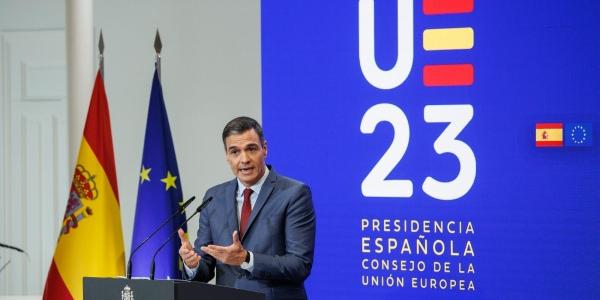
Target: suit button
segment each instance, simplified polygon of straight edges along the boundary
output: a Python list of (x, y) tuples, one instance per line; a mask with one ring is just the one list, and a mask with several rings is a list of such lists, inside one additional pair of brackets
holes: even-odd
[(237, 276), (238, 279), (241, 279), (243, 277), (241, 273), (238, 273)]

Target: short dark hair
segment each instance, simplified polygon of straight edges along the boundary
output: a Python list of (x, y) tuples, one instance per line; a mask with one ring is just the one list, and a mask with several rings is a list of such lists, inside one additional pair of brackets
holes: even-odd
[(243, 116), (232, 119), (226, 124), (223, 130), (222, 137), (223, 144), (226, 148), (225, 139), (231, 135), (237, 134), (241, 134), (249, 130), (253, 129), (258, 134), (262, 147), (264, 144), (264, 140), (263, 131), (261, 125), (255, 120), (249, 117)]

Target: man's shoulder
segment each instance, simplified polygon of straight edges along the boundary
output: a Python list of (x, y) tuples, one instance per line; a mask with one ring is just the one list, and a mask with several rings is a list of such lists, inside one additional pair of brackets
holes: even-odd
[(293, 193), (293, 194), (310, 192), (310, 187), (305, 183), (296, 179), (282, 175), (279, 173), (273, 173), (274, 177), (273, 180), (277, 190), (281, 192), (285, 191)]
[[(281, 174), (273, 170), (271, 170), (266, 180), (274, 184), (281, 189), (309, 189), (308, 185), (298, 180)], [(212, 195), (223, 193), (229, 189), (236, 189), (237, 185), (237, 180), (238, 179), (234, 178), (229, 180), (213, 186), (208, 189), (206, 193)]]
[(235, 186), (237, 183), (235, 177), (234, 179), (223, 182), (219, 184), (215, 185), (211, 187), (207, 190), (207, 194), (216, 194), (221, 193), (228, 189), (228, 188), (235, 187)]
[(279, 173), (274, 173), (275, 177), (276, 175), (276, 180), (277, 184), (278, 184), (285, 187), (285, 186), (289, 187), (300, 186), (306, 186), (306, 184), (305, 183), (293, 178), (285, 176)]

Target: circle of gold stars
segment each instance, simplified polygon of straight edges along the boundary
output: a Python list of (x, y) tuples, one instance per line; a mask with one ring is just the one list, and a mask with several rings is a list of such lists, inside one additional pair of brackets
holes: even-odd
[[(574, 143), (578, 144), (582, 144), (585, 142), (587, 135), (587, 133), (584, 127), (580, 125), (575, 125), (577, 126), (574, 126), (571, 132), (571, 139)], [(576, 139), (575, 134), (577, 130), (581, 131), (582, 135), (582, 136), (580, 139)]]

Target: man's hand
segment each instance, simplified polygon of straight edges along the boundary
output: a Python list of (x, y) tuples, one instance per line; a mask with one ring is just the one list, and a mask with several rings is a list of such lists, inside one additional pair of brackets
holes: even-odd
[(210, 245), (202, 247), (201, 248), (202, 251), (212, 256), (218, 260), (224, 263), (229, 265), (240, 266), (245, 260), (247, 252), (243, 247), (239, 239), (238, 231), (234, 231), (232, 237), (233, 242), (231, 245), (224, 247), (225, 246)]
[(188, 268), (193, 269), (197, 267), (201, 258), (194, 250), (189, 240), (185, 235), (183, 229), (179, 229), (178, 232), (181, 242), (181, 246), (179, 250), (179, 254), (185, 264)]

